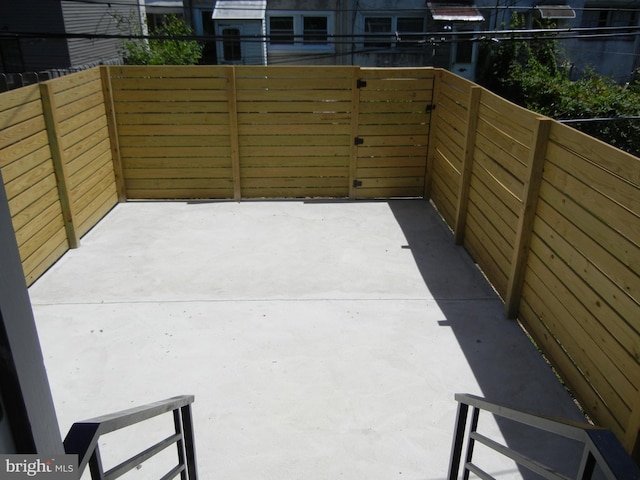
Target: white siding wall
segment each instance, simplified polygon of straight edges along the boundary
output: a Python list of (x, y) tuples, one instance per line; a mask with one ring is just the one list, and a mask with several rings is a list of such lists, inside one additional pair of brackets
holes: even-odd
[[(241, 34), (243, 37), (252, 36), (259, 38), (264, 35), (264, 31), (263, 27), (264, 23), (262, 20), (215, 20), (216, 31), (219, 35), (223, 26), (237, 27), (241, 29)], [(247, 41), (241, 43), (242, 60), (239, 62), (233, 62), (231, 63), (254, 65), (265, 65), (265, 59), (264, 42)], [(226, 64), (222, 49), (222, 42), (218, 40), (217, 52), (218, 64)]]

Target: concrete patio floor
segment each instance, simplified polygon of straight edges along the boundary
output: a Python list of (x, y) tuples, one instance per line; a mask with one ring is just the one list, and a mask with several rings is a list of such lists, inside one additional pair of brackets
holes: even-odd
[[(453, 245), (453, 237), (430, 204), (422, 200), (362, 201), (134, 202), (119, 205), (82, 239), (81, 248), (69, 252), (29, 289), (62, 434), (76, 421), (181, 394), (195, 394), (194, 413), (198, 467), (202, 479), (446, 479), (456, 408), (454, 392), (467, 392), (556, 416), (584, 420), (577, 408), (517, 324), (504, 318), (502, 304), (463, 248)], [(558, 465), (571, 466), (574, 454), (489, 421), (486, 428), (509, 443), (551, 456)], [(498, 478), (523, 478), (516, 469), (487, 459)], [(126, 450), (125, 441), (102, 441), (103, 452)], [(136, 478), (150, 478), (143, 465)]]

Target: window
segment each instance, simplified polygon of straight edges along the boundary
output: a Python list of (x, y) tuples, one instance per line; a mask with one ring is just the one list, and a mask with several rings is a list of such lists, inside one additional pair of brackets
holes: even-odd
[(364, 46), (368, 48), (374, 47), (377, 48), (387, 48), (391, 47), (392, 23), (392, 18), (388, 17), (367, 17), (365, 20), (365, 37)]
[(317, 50), (318, 48), (327, 49), (329, 46), (329, 37), (332, 33), (332, 26), (331, 24), (332, 14), (322, 14), (314, 12), (305, 13), (295, 12), (278, 12), (280, 15), (273, 15), (268, 17), (268, 26), (269, 44), (272, 48), (285, 50), (292, 49), (298, 50), (309, 49)]
[(240, 36), (240, 30), (237, 28), (224, 28), (222, 31), (223, 40), (222, 40), (224, 60), (230, 62), (242, 60)]
[(326, 44), (328, 35), (327, 26), (327, 17), (319, 16), (303, 16), (303, 35), (304, 43), (309, 44)]
[(270, 17), (269, 21), (270, 29), (270, 44), (294, 44), (294, 18), (291, 16), (279, 16), (277, 17)]
[[(582, 15), (581, 28), (589, 28), (626, 27), (636, 26), (638, 22), (637, 11), (633, 10), (615, 10), (605, 7), (586, 7)], [(603, 31), (594, 30), (589, 32), (585, 32), (584, 35), (603, 33), (607, 33), (604, 29)], [(634, 38), (630, 36), (628, 37), (619, 37), (618, 39), (632, 40)], [(609, 33), (621, 33), (619, 31)]]
[(471, 39), (471, 35), (463, 35), (458, 38), (456, 42), (455, 59), (455, 63), (464, 64), (473, 63), (473, 43)]
[(408, 17), (406, 18), (398, 18), (397, 23), (397, 30), (400, 40), (397, 44), (398, 47), (414, 47), (419, 44), (420, 36), (414, 34), (424, 33), (424, 22), (423, 18), (414, 18)]
[(416, 46), (419, 41), (419, 33), (424, 32), (424, 17), (364, 17), (364, 48), (376, 48), (407, 47)]

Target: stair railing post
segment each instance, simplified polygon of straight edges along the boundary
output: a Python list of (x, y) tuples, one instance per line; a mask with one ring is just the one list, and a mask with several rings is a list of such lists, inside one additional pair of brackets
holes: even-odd
[(449, 471), (448, 480), (457, 480), (464, 441), (469, 405), (460, 402), (458, 406), (455, 427), (455, 432), (452, 445)]
[(103, 467), (98, 444), (96, 446), (89, 461), (90, 476), (92, 480), (103, 480), (105, 479)]
[[(475, 442), (473, 438), (469, 437), (469, 443), (468, 441), (467, 451), (465, 459), (465, 464), (463, 467), (463, 480), (469, 480), (469, 471), (465, 466), (472, 461), (473, 453)], [(474, 407), (473, 410), (470, 428), (469, 431), (471, 433), (477, 431), (478, 419), (479, 421), (480, 408)]]
[(186, 458), (185, 443), (183, 426), (180, 409), (176, 409), (172, 411), (173, 415), (175, 432), (180, 435), (180, 439), (176, 443), (177, 452), (179, 465), (184, 467), (180, 475), (181, 480), (188, 480), (188, 475), (187, 468), (188, 466)]
[(182, 426), (184, 441), (185, 455), (185, 459), (187, 463), (188, 476), (189, 480), (198, 480), (196, 457), (194, 437), (193, 421), (191, 407), (191, 403), (181, 407)]

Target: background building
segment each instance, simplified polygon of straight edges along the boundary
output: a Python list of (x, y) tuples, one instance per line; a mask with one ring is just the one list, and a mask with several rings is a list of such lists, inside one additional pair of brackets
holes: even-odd
[[(116, 38), (100, 38), (101, 35), (116, 35), (138, 33), (142, 32), (144, 15), (144, 4), (138, 0), (121, 0), (111, 3), (106, 0), (65, 0), (61, 1), (41, 0), (30, 0), (13, 2), (0, 2), (0, 32), (8, 32), (0, 37), (0, 73), (38, 72), (49, 69), (79, 68), (89, 64), (105, 63), (121, 57), (120, 40)], [(96, 35), (92, 38), (86, 38), (90, 35)], [(72, 36), (81, 35), (77, 39)]]
[(500, 31), (511, 28), (512, 16), (517, 13), (524, 21), (520, 28), (536, 28), (541, 24), (573, 29), (558, 40), (559, 51), (569, 66), (573, 79), (590, 69), (624, 83), (640, 68), (640, 0), (462, 0), (457, 2), (417, 0), (120, 0), (112, 3), (107, 0), (29, 0), (22, 2), (1, 2), (0, 7), (0, 73), (35, 72), (50, 69), (65, 69), (110, 62), (121, 57), (121, 38), (101, 38), (101, 35), (126, 35), (144, 32), (146, 24), (154, 27), (168, 14), (178, 14), (201, 36), (204, 47), (203, 64), (304, 65), (350, 65), (391, 67), (412, 66), (432, 66), (446, 68), (466, 78), (475, 79), (479, 47), (482, 41), (501, 41)]

